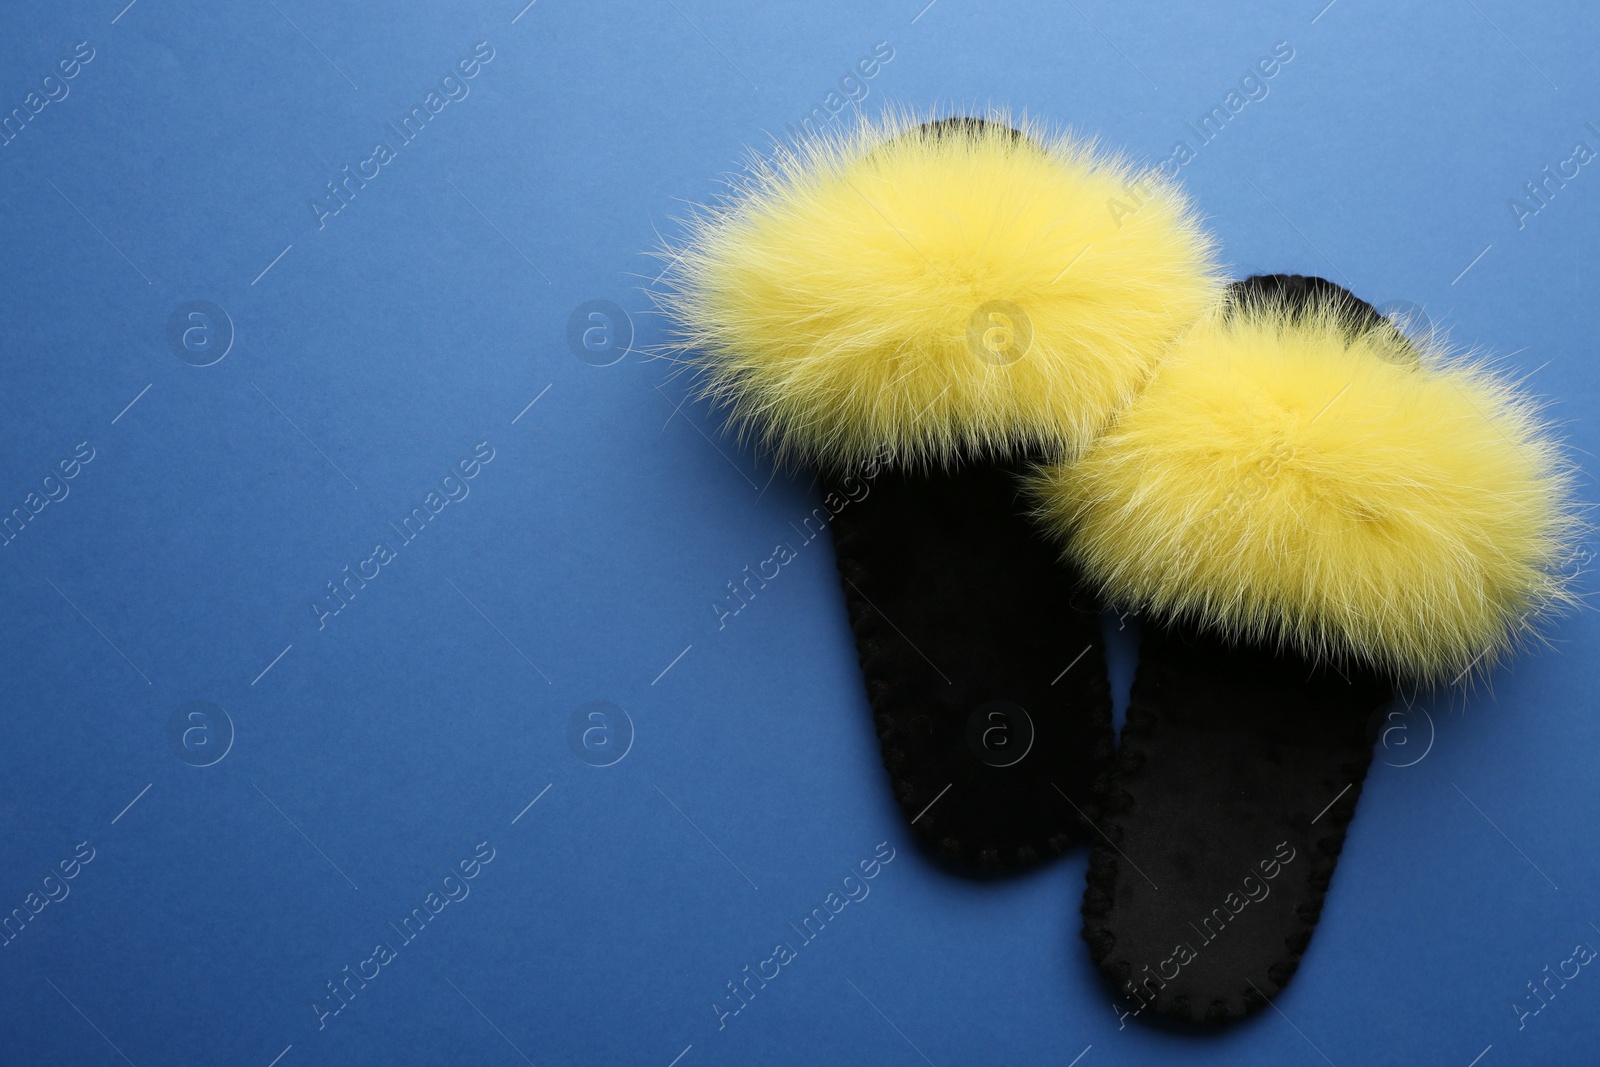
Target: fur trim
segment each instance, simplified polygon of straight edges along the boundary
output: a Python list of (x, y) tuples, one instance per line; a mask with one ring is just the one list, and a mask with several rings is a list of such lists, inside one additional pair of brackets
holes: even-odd
[(1161, 348), (1217, 301), (1222, 290), (1207, 237), (1182, 193), (1159, 177), (1095, 154), (1091, 146), (1003, 118), (945, 120), (919, 128), (913, 116), (896, 114), (753, 160), (726, 202), (692, 219), (682, 248), (669, 248), (671, 285), (661, 305), (675, 319), (687, 362), (702, 372), (703, 394), (730, 407), (733, 424), (761, 438), (780, 458), (845, 465), (884, 455), (911, 462), (945, 462), (963, 453), (999, 455), (1032, 445), (1068, 452), (1085, 445), (1140, 388)]
[(1574, 601), (1563, 567), (1581, 527), (1571, 503), (1571, 469), (1529, 399), (1480, 363), (1428, 346), (1418, 349), (1387, 325), (1362, 327), (1345, 308), (1323, 297), (1298, 310), (1279, 300), (1251, 301), (1205, 318), (1174, 345), (1143, 394), (1077, 464), (1046, 470), (1037, 482), (1044, 516), (1112, 602), (1194, 620), (1248, 641), (1281, 641), (1315, 657), (1354, 657), (1404, 677), (1453, 681), (1490, 665), (1534, 632), (1541, 615)]

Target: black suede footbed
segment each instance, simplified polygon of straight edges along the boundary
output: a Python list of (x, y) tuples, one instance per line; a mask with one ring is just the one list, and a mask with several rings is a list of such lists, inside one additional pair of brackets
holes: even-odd
[(994, 872), (1027, 867), (1061, 853), (1085, 836), (1109, 767), (1114, 733), (1098, 612), (1076, 574), (1031, 518), (1020, 480), (1030, 460), (1021, 456), (1008, 462), (972, 461), (950, 471), (885, 470), (873, 478), (866, 496), (845, 506), (832, 523), (839, 572), (892, 793), (917, 837), (932, 853), (967, 871)]

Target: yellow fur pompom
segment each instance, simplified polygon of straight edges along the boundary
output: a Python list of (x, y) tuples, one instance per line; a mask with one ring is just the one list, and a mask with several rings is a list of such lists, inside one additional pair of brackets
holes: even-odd
[(907, 116), (892, 116), (753, 161), (726, 203), (691, 220), (683, 248), (669, 250), (673, 283), (663, 301), (710, 397), (729, 406), (734, 424), (757, 435), (782, 458), (844, 465), (885, 454), (913, 464), (1036, 446), (1069, 452), (1087, 443), (1140, 388), (1162, 347), (1218, 300), (1222, 285), (1211, 261), (1211, 244), (1180, 192), (1153, 173), (1138, 173), (1066, 138), (968, 118), (920, 125)]
[(1316, 658), (1354, 658), (1406, 678), (1455, 681), (1513, 649), (1546, 612), (1572, 600), (1561, 571), (1579, 527), (1570, 502), (1570, 470), (1529, 401), (1483, 366), (1430, 347), (1420, 351), (1386, 325), (1360, 327), (1326, 299), (1300, 311), (1260, 301), (1208, 316), (1174, 345), (1141, 396), (1078, 463), (1051, 468), (1039, 481), (1043, 516), (1067, 538), (1070, 552), (1116, 604), (1202, 622), (1249, 641), (1280, 641)]

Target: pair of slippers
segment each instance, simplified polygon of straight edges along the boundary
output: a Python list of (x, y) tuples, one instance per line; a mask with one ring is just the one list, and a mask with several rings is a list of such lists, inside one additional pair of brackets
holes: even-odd
[[(1480, 364), (1410, 338), (1352, 293), (1321, 279), (1276, 274), (1227, 284), (1193, 208), (1174, 185), (1067, 138), (999, 120), (890, 118), (756, 159), (725, 202), (692, 220), (665, 303), (707, 394), (779, 461), (814, 467), (839, 508), (831, 524), (841, 581), (892, 790), (915, 835), (948, 865), (995, 874), (1029, 869), (1084, 841), (1093, 847), (1082, 908), (1084, 941), (1131, 1016), (1226, 1023), (1265, 1005), (1289, 982), (1312, 936), (1387, 706), (1397, 690), (1462, 682), (1503, 659), (1571, 598), (1560, 569), (1579, 528), (1571, 502), (1571, 470), (1529, 399)], [(1141, 614), (1140, 658), (1118, 747), (1104, 655), (1103, 611)]]

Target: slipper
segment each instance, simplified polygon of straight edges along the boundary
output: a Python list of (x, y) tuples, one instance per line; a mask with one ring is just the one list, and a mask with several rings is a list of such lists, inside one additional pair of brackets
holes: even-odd
[(1381, 715), (1397, 685), (1457, 684), (1503, 659), (1572, 598), (1558, 570), (1579, 528), (1570, 501), (1571, 471), (1530, 401), (1482, 365), (1409, 340), (1364, 302), (1326, 280), (1272, 275), (1235, 284), (1229, 304), (1176, 341), (1142, 394), (1077, 462), (1050, 468), (1037, 482), (1043, 515), (1109, 602), (1146, 613), (1141, 655), (1082, 906), (1083, 934), (1096, 965), (1121, 998), (1118, 1016), (1226, 1023), (1268, 1004), (1287, 985), (1310, 941), (1369, 765)]
[(664, 309), (676, 320), (685, 361), (702, 375), (703, 395), (726, 407), (732, 424), (783, 463), (815, 467), (825, 482), (818, 524), (831, 524), (846, 603), (893, 793), (919, 841), (957, 866), (992, 871), (1030, 866), (1080, 841), (1097, 782), (1108, 768), (1113, 733), (1096, 609), (1032, 521), (1022, 476), (1029, 461), (1074, 454), (1138, 392), (1164, 345), (1221, 299), (1209, 241), (1176, 187), (1027, 124), (956, 117), (927, 123), (894, 116), (753, 160), (727, 201), (691, 220), (688, 240), (675, 252)]

